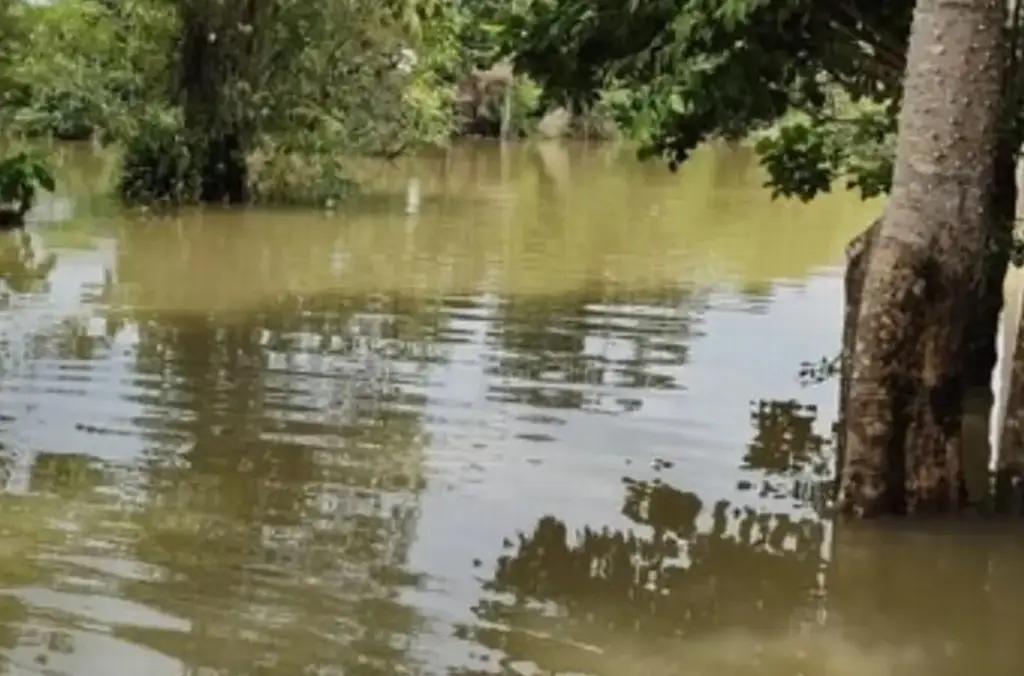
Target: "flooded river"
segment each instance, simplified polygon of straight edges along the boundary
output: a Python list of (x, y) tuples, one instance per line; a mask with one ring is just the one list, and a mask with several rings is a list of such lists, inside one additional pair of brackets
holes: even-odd
[(62, 202), (43, 207), (27, 238), (7, 234), (0, 243), (0, 662), (7, 673), (87, 676), (488, 674), (685, 675), (1010, 674), (1024, 666), (1024, 647), (1015, 636), (1024, 619), (1024, 539), (999, 526), (833, 529), (825, 519), (822, 487), (830, 480), (834, 386), (802, 386), (799, 364), (835, 354), (839, 340), (842, 247), (879, 209), (842, 193), (806, 205), (770, 201), (750, 153), (708, 150), (675, 175), (613, 149), (550, 145), (533, 148), (470, 147), (377, 170), (367, 180), (374, 194), (334, 215), (273, 211), (187, 213), (174, 220), (145, 220), (105, 207), (95, 192), (108, 166), (96, 158), (68, 160)]

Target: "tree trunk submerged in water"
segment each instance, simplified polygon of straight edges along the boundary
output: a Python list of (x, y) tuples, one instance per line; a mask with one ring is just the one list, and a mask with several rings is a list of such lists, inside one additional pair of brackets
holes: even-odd
[(844, 280), (844, 307), (840, 361), (839, 404), (837, 430), (836, 464), (839, 469), (836, 488), (841, 491), (842, 470), (845, 466), (845, 431), (854, 350), (856, 343), (857, 323), (861, 306), (867, 263), (873, 251), (881, 225), (881, 219), (876, 219), (867, 228), (852, 239), (845, 249), (846, 265)]
[(184, 111), (186, 136), (189, 140), (200, 187), (199, 201), (210, 203), (242, 203), (248, 201), (248, 168), (247, 164), (248, 136), (234, 111), (237, 106), (226, 94), (239, 79), (247, 56), (244, 36), (239, 35), (245, 19), (252, 27), (252, 19), (238, 12), (249, 5), (212, 2), (208, 0), (181, 0), (179, 7), (182, 25), (180, 56), (179, 94)]
[(894, 513), (943, 512), (959, 508), (965, 500), (960, 451), (963, 401), (969, 379), (964, 361), (979, 296), (985, 288), (985, 257), (992, 221), (993, 178), (1003, 69), (1002, 35), (1006, 9), (1002, 0), (977, 0), (971, 3), (953, 3), (946, 0), (917, 0), (912, 26), (892, 192), (864, 265), (860, 307), (851, 333), (854, 339), (846, 376), (841, 449), (840, 508), (845, 513), (865, 517)]
[[(988, 248), (981, 285), (973, 302), (973, 317), (967, 326), (965, 367), (967, 398), (976, 394), (975, 400), (991, 400), (991, 376), (998, 360), (997, 342), (1000, 319), (1004, 304), (1004, 284), (1008, 269), (1018, 191), (1015, 153), (1012, 144), (1001, 143), (994, 161), (994, 184)], [(852, 239), (845, 249), (846, 263), (844, 279), (844, 312), (840, 366), (838, 430), (843, 430), (851, 377), (852, 361), (866, 269), (881, 227), (881, 219), (877, 219)], [(1006, 417), (1000, 447), (1011, 451), (1001, 454), (996, 491), (998, 512), (1006, 512), (998, 505), (1006, 503), (1009, 486), (1020, 486), (1015, 498), (1016, 509), (1024, 515), (1024, 485), (1018, 481), (1024, 478), (1024, 326), (1018, 335), (1018, 359), (1014, 361), (1014, 376), (1010, 383)], [(844, 467), (845, 434), (838, 433), (836, 467)], [(975, 410), (978, 416), (984, 416), (985, 411)]]

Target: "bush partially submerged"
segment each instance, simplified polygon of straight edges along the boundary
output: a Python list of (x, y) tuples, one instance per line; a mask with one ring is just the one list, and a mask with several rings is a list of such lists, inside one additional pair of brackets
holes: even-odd
[[(117, 189), (121, 198), (128, 204), (171, 206), (196, 202), (200, 188), (200, 164), (195, 144), (186, 137), (180, 110), (150, 110), (137, 120), (123, 144), (122, 164)], [(251, 203), (317, 207), (330, 206), (350, 196), (356, 185), (346, 172), (342, 153), (326, 143), (307, 142), (298, 146), (264, 136), (248, 156), (248, 191)]]
[(250, 195), (254, 202), (279, 205), (329, 207), (349, 197), (356, 189), (356, 182), (346, 174), (342, 159), (337, 153), (289, 148), (266, 138), (250, 156), (249, 165)]
[(198, 175), (194, 168), (189, 146), (185, 141), (180, 111), (154, 109), (141, 116), (129, 133), (124, 143), (122, 162), (118, 188), (119, 195), (128, 204), (150, 204), (154, 203), (179, 204), (194, 201), (198, 193)]
[(37, 155), (23, 150), (0, 159), (0, 227), (9, 227), (22, 225), (26, 214), (34, 206), (39, 188), (51, 193), (55, 188), (55, 181), (51, 172), (45, 161)]

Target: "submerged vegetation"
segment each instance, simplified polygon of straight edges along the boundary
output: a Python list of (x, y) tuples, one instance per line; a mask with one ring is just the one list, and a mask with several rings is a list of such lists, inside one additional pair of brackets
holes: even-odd
[(55, 182), (49, 168), (41, 158), (24, 150), (21, 150), (0, 158), (0, 227), (9, 227), (23, 225), (26, 214), (34, 204), (38, 190), (54, 191)]

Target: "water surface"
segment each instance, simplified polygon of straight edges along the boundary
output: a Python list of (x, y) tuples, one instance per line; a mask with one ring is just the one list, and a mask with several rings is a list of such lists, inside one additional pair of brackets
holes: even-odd
[(610, 148), (547, 145), (513, 150), (481, 145), (378, 169), (369, 178), (372, 196), (337, 213), (198, 211), (150, 221), (105, 208), (96, 191), (108, 164), (69, 151), (62, 201), (43, 208), (27, 239), (13, 234), (0, 241), (2, 371), (0, 387), (0, 656), (10, 674), (266, 675), (415, 674), (855, 674), (1007, 673), (1024, 665), (1024, 651), (1009, 639), (1021, 620), (1022, 541), (995, 527), (837, 532), (823, 518), (822, 485), (830, 479), (834, 388), (800, 385), (799, 363), (834, 354), (839, 341), (842, 247), (879, 209), (840, 192), (808, 205), (771, 201), (749, 151), (707, 150), (676, 175)]

